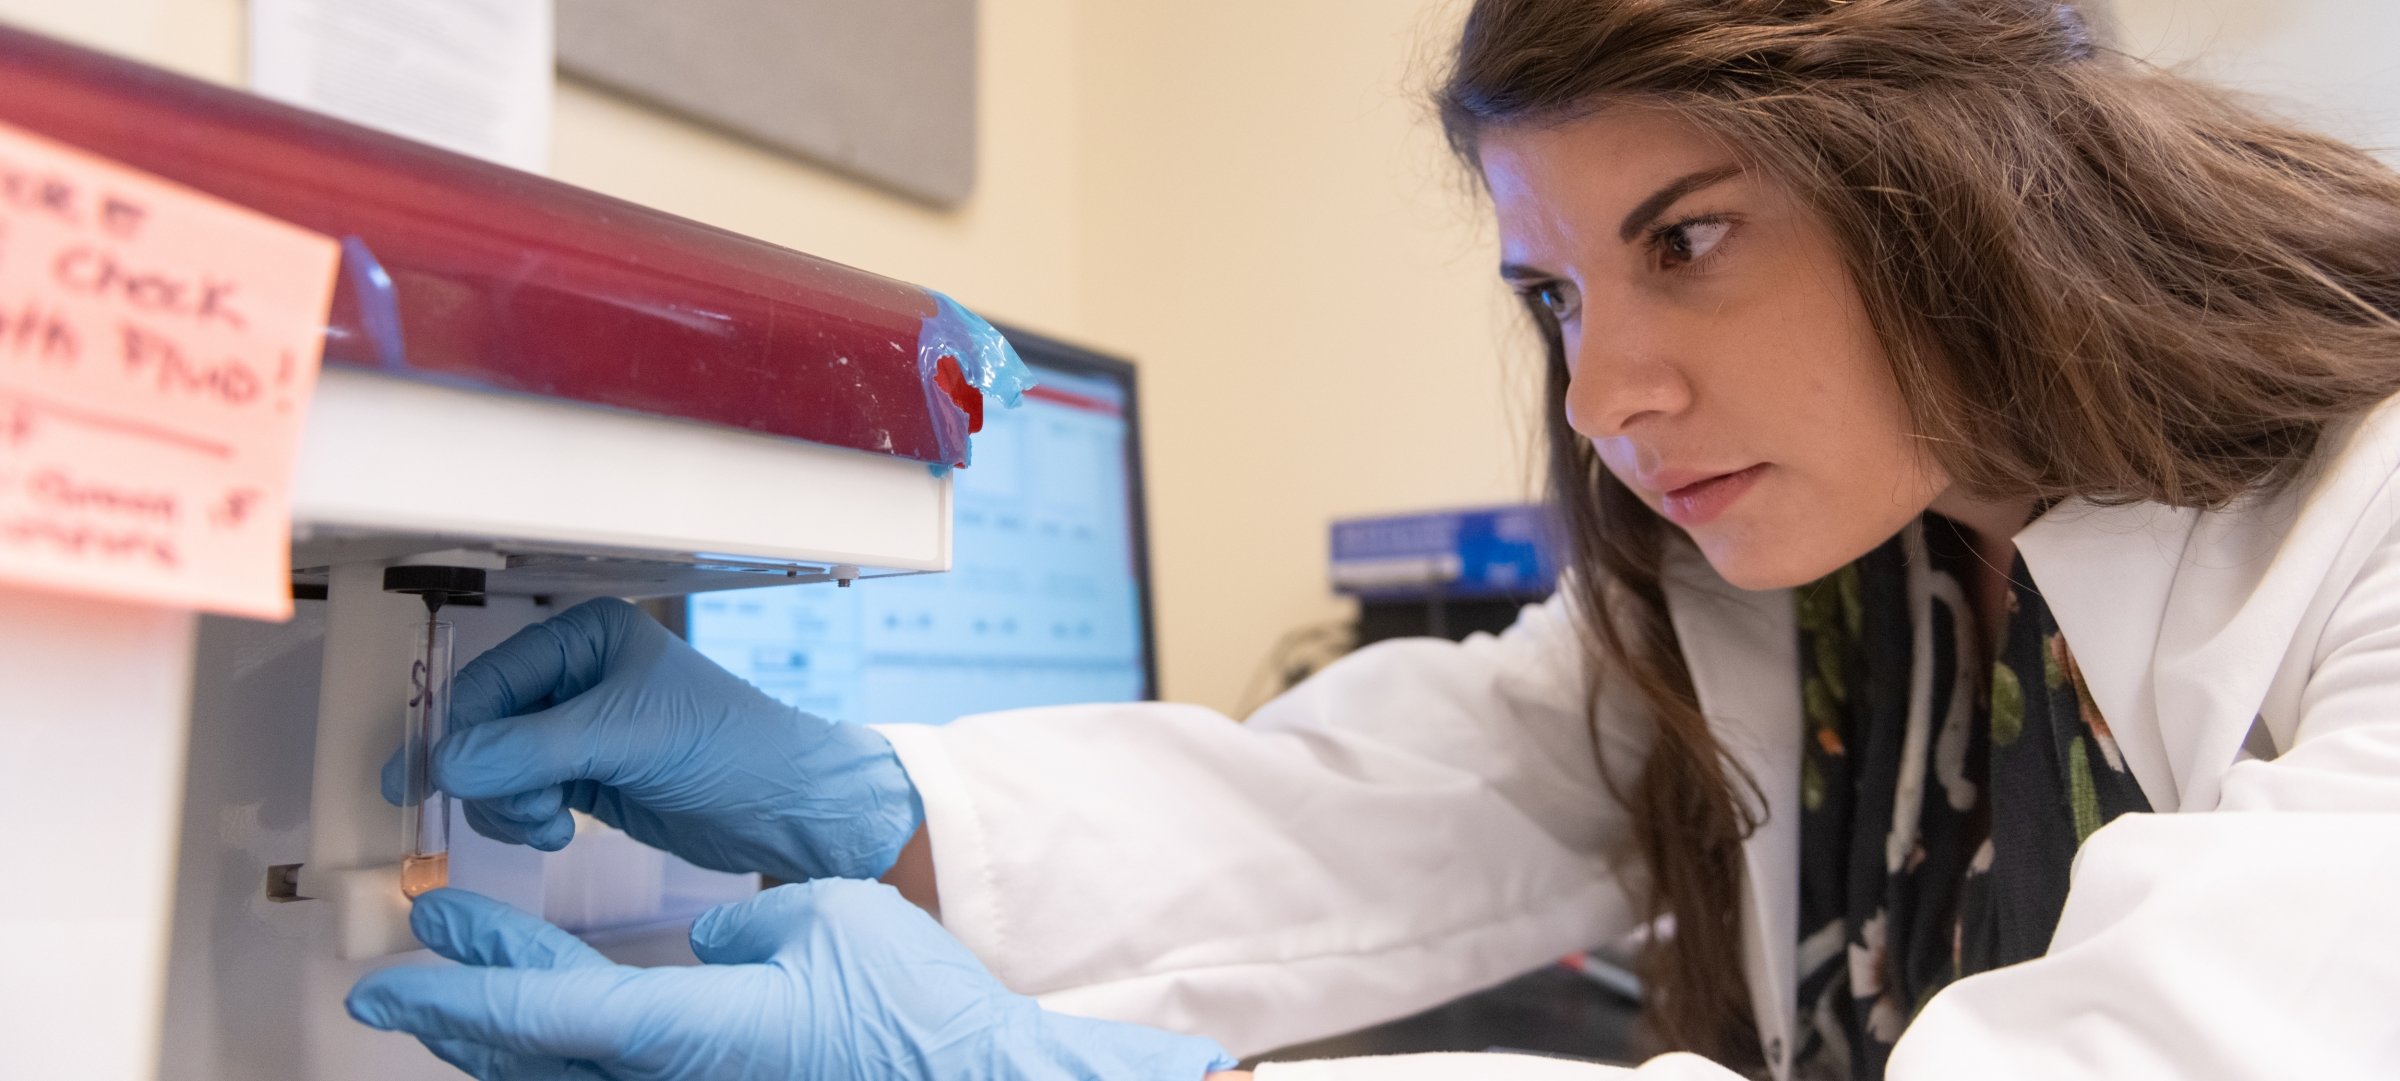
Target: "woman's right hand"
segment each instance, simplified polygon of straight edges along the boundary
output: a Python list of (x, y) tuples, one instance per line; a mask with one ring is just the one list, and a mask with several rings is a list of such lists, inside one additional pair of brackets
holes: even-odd
[[(784, 705), (719, 667), (628, 603), (596, 599), (524, 629), (462, 668), (455, 683), (450, 731), (433, 753), (436, 786), (465, 801), (465, 817), (474, 830), (499, 840), (557, 851), (574, 835), (569, 809), (585, 811), (641, 840), (706, 868), (770, 874), (786, 880), (878, 877), (890, 868), (923, 821), (922, 804), (887, 740), (866, 727), (829, 721)], [(385, 795), (398, 799), (397, 760), (383, 772)]]

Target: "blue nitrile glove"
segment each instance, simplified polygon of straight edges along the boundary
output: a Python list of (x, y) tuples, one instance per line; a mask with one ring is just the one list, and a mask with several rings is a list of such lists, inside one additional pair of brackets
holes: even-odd
[[(875, 878), (887, 871), (923, 821), (922, 804), (887, 740), (867, 727), (824, 720), (783, 704), (719, 667), (628, 603), (596, 599), (522, 630), (461, 668), (454, 684), (451, 730), (433, 752), (433, 779), (442, 790), (464, 800), (468, 824), (488, 837), (555, 851), (573, 838), (570, 808), (587, 812), (643, 841), (708, 869), (766, 873), (792, 881), (826, 877)], [(398, 802), (402, 782), (396, 756), (383, 773), (384, 795)]]
[(416, 900), (411, 925), (425, 945), (468, 966), (386, 968), (362, 978), (346, 1000), (351, 1015), (369, 1026), (415, 1034), (436, 1054), (485, 1081), (672, 1081), (1083, 1079), (1119, 1081), (1192, 1081), (1236, 1063), (1211, 1041), (1137, 1026), (1052, 1013), (1004, 987), (928, 916), (881, 883), (827, 880), (778, 888), (703, 915), (690, 934), (702, 966), (641, 969), (613, 965), (564, 932), (495, 901), (460, 890), (436, 890)]

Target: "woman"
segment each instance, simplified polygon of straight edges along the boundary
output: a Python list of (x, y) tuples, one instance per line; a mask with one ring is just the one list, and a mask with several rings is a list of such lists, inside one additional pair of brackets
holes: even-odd
[[(452, 893), (419, 903), (419, 933), (470, 968), (381, 972), (352, 995), (362, 1021), (410, 1031), (481, 1077), (1197, 1076), (1232, 1064), (1210, 1043), (1071, 1015), (1133, 1018), (1257, 1050), (1405, 1013), (1656, 920), (1649, 1013), (1663, 1040), (1774, 1077), (2387, 1077), (2400, 1063), (2400, 923), (2389, 912), (2400, 874), (2400, 413), (2400, 180), (2356, 150), (2277, 126), (2209, 92), (2097, 50), (2075, 10), (2042, 0), (1480, 0), (1440, 98), (1449, 136), (1493, 196), (1505, 267), (1549, 345), (1552, 485), (1574, 542), (1570, 584), (1499, 638), (1383, 644), (1339, 663), (1238, 727), (1197, 708), (1102, 705), (970, 718), (941, 729), (859, 729), (797, 716), (716, 671), (622, 607), (584, 607), (525, 633), (469, 668), (439, 775), (487, 834), (555, 848), (579, 806), (704, 864), (814, 880), (711, 915), (694, 930), (699, 970), (619, 970), (530, 919)], [(1606, 1069), (1492, 1055), (1264, 1067), (1267, 1078), (1600, 1077)], [(1642, 1076), (1729, 1076), (1680, 1054), (1642, 1066)], [(880, 888), (843, 881), (885, 875), (942, 926)]]

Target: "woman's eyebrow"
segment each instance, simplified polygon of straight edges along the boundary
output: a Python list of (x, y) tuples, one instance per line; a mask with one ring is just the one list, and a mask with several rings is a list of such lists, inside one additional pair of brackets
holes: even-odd
[(1619, 232), (1621, 241), (1630, 242), (1652, 224), (1665, 210), (1684, 197), (1740, 175), (1743, 171), (1740, 165), (1727, 164), (1695, 172), (1672, 181), (1636, 205), (1621, 224)]

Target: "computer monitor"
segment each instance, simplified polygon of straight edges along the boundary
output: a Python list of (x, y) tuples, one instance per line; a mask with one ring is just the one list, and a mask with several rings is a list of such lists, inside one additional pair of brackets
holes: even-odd
[(683, 631), (697, 650), (781, 700), (820, 716), (863, 723), (943, 723), (967, 714), (1030, 706), (1147, 699), (1156, 689), (1134, 369), (1129, 364), (1031, 333), (1003, 330), (1039, 380), (1019, 408), (987, 410), (985, 430), (973, 437), (973, 464), (955, 473), (953, 567), (949, 573), (864, 580), (847, 589), (822, 584), (697, 594), (686, 603)]

